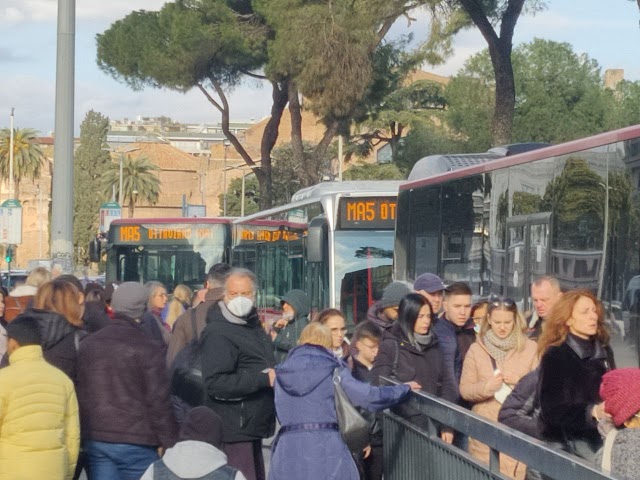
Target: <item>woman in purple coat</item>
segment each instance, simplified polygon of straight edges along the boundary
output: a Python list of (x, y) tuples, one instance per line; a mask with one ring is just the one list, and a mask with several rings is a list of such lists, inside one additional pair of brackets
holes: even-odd
[(286, 361), (276, 367), (275, 403), (278, 419), (282, 427), (273, 445), (269, 476), (269, 480), (289, 479), (322, 480), (356, 480), (360, 478), (356, 465), (338, 430), (334, 397), (333, 372), (336, 367), (340, 367), (341, 384), (346, 394), (354, 405), (373, 411), (384, 409), (402, 401), (412, 388), (420, 388), (416, 383), (395, 386), (375, 387), (354, 379), (345, 363), (338, 359), (331, 351), (331, 333), (328, 328), (316, 322), (312, 322), (302, 331), (298, 346), (291, 351)]

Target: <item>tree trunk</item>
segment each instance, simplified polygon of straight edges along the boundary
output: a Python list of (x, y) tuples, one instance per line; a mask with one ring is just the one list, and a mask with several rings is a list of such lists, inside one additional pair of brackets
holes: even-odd
[(302, 119), (301, 108), (299, 100), (299, 92), (293, 81), (289, 85), (288, 102), (289, 100), (289, 110), (291, 118), (291, 145), (294, 163), (297, 167), (297, 175), (301, 187), (305, 187), (317, 183), (317, 172), (313, 172), (305, 163), (303, 142), (302, 135)]
[(272, 97), (273, 101), (271, 109), (271, 116), (265, 127), (262, 138), (261, 145), (261, 162), (260, 169), (256, 169), (256, 176), (260, 185), (260, 207), (262, 210), (271, 208), (273, 203), (272, 170), (271, 153), (276, 143), (278, 137), (280, 124), (283, 112), (287, 104), (289, 96), (289, 81), (286, 80), (280, 83), (272, 81)]
[(134, 202), (134, 198), (135, 197), (131, 196), (129, 198), (129, 203), (128, 208), (129, 218), (133, 218), (134, 214), (134, 209), (135, 207)]
[(512, 47), (511, 40), (507, 42), (500, 39), (489, 49), (494, 70), (496, 86), (495, 87), (495, 104), (494, 113), (492, 121), (492, 146), (504, 145), (511, 142), (512, 131), (515, 107), (515, 86), (511, 54)]
[[(321, 163), (323, 158), (325, 158), (329, 147), (338, 130), (339, 124), (337, 121), (333, 121), (331, 124), (326, 127), (323, 137), (318, 144), (315, 149), (313, 155), (313, 164), (317, 166), (318, 176), (318, 181), (322, 180)], [(338, 160), (338, 166), (339, 164), (339, 158)]]

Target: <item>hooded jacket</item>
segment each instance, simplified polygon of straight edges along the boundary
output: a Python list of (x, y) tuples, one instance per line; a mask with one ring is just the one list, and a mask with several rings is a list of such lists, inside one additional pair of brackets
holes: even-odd
[(221, 416), (223, 420), (223, 441), (227, 443), (255, 441), (273, 435), (275, 428), (275, 413), (273, 401), (273, 390), (269, 384), (269, 377), (265, 370), (275, 366), (271, 342), (262, 327), (256, 309), (252, 310), (246, 318), (239, 319), (239, 323), (232, 323), (224, 317), (219, 301), (208, 310), (207, 321), (201, 340), (202, 371), (206, 393), (205, 404)]
[(299, 338), (302, 331), (309, 321), (310, 303), (307, 294), (301, 290), (292, 290), (282, 297), (281, 301), (290, 304), (294, 311), (294, 317), (289, 321), (285, 327), (281, 329), (273, 340), (274, 350), (274, 355), (276, 359), (276, 363), (282, 363), (287, 357), (289, 351), (296, 347)]
[[(171, 472), (181, 479), (199, 479), (208, 475), (227, 464), (227, 457), (223, 452), (212, 445), (204, 442), (188, 440), (179, 442), (173, 447), (167, 450), (163, 456), (162, 461)], [(154, 466), (159, 462), (154, 462), (146, 471), (143, 475), (140, 480), (154, 480)], [(235, 475), (234, 480), (247, 480), (239, 470)]]
[(83, 330), (72, 325), (61, 315), (55, 312), (31, 308), (27, 313), (37, 319), (42, 339), (42, 348), (44, 353), (44, 357), (49, 363), (63, 371), (75, 384), (77, 380), (77, 370), (79, 342), (87, 335)]
[(0, 372), (0, 480), (59, 479), (71, 479), (76, 465), (80, 440), (78, 408), (74, 387), (70, 379), (59, 370), (48, 363), (43, 359), (41, 347), (36, 345), (22, 346), (14, 351), (10, 358), (11, 365)]
[[(409, 391), (409, 385), (377, 387), (355, 380), (344, 363), (337, 359), (331, 351), (319, 346), (305, 344), (293, 349), (286, 361), (276, 368), (275, 400), (278, 419), (283, 427), (304, 424), (337, 424), (334, 395), (333, 372), (339, 367), (340, 382), (346, 394), (355, 406), (375, 411), (390, 407), (405, 398)], [(358, 470), (348, 449), (336, 429), (297, 429), (279, 434), (273, 448), (269, 474), (269, 480), (290, 479), (321, 480), (359, 480)]]

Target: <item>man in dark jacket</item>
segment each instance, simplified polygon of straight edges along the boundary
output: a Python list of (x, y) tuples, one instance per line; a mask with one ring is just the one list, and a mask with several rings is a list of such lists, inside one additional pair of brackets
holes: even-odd
[(283, 313), (283, 317), (274, 323), (274, 330), (275, 336), (273, 340), (275, 358), (277, 363), (281, 363), (287, 358), (289, 351), (295, 347), (302, 331), (309, 321), (310, 303), (307, 294), (301, 290), (294, 289), (285, 294), (281, 299)]
[(140, 478), (149, 465), (158, 459), (158, 448), (165, 449), (172, 446), (177, 434), (177, 428), (169, 400), (169, 384), (167, 376), (163, 349), (142, 331), (137, 321), (142, 315), (149, 293), (144, 286), (134, 282), (124, 282), (114, 293), (111, 304), (115, 314), (110, 324), (82, 341), (79, 352), (77, 393), (80, 407), (83, 439), (89, 465), (90, 479), (95, 480), (104, 480), (116, 478), (131, 480)]
[(545, 320), (549, 315), (554, 306), (562, 296), (562, 292), (559, 281), (555, 277), (549, 276), (540, 276), (531, 284), (531, 297), (534, 308), (533, 312), (526, 318), (527, 332), (530, 339), (537, 341), (542, 331), (542, 326)]
[(367, 320), (371, 321), (384, 330), (390, 328), (396, 320), (398, 315), (398, 307), (403, 297), (413, 291), (403, 282), (395, 281), (384, 287), (382, 298), (371, 306), (367, 314)]
[(195, 314), (196, 332), (199, 337), (201, 335), (206, 325), (207, 313), (210, 307), (222, 299), (224, 292), (224, 281), (231, 268), (227, 263), (219, 263), (212, 266), (209, 270), (205, 284), (206, 292), (204, 300), (193, 309), (188, 309), (177, 318), (173, 326), (171, 338), (168, 345), (167, 358), (167, 366), (171, 366), (177, 354), (188, 344), (195, 338), (191, 317)]
[(233, 269), (225, 280), (224, 298), (208, 310), (207, 323), (202, 338), (202, 367), (206, 393), (205, 404), (221, 416), (224, 422), (224, 443), (229, 465), (240, 470), (248, 480), (265, 479), (265, 473), (262, 452), (262, 439), (273, 435), (275, 424), (273, 385), (275, 380), (274, 359), (271, 342), (261, 325), (254, 304), (256, 280), (252, 272), (242, 269)]

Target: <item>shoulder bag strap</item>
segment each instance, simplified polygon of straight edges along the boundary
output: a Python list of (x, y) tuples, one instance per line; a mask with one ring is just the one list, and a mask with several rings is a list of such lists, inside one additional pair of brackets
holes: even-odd
[(195, 308), (191, 308), (191, 311), (190, 316), (194, 339), (198, 340), (197, 324), (196, 317), (196, 313)]
[(496, 360), (490, 355), (489, 354), (493, 370), (494, 371), (498, 368), (497, 365)]
[(609, 473), (611, 471), (612, 457), (612, 450), (614, 443), (616, 437), (619, 431), (618, 429), (614, 428), (607, 435), (604, 443), (603, 450), (601, 469)]

